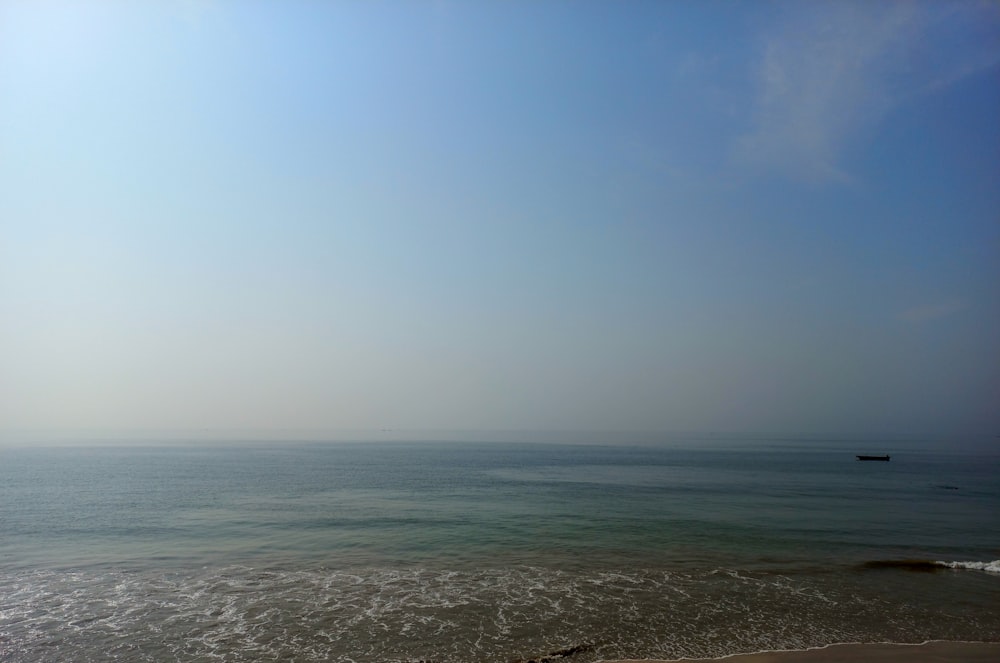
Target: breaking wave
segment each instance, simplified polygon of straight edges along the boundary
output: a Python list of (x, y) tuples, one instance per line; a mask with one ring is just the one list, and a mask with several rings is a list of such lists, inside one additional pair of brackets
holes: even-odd
[(990, 573), (1000, 573), (1000, 559), (988, 562), (968, 561), (938, 561), (926, 559), (890, 559), (888, 560), (872, 560), (860, 565), (865, 569), (897, 569), (920, 572), (932, 572), (941, 571), (946, 568), (984, 571)]
[(0, 658), (29, 662), (74, 660), (183, 661), (216, 659), (234, 662), (266, 660), (457, 663), (472, 660), (491, 662), (570, 659), (575, 663), (634, 658), (711, 658), (747, 651), (803, 649), (835, 642), (884, 641), (922, 641), (929, 637), (959, 639), (1000, 637), (994, 614), (942, 617), (935, 599), (924, 605), (897, 598), (891, 604), (848, 576), (808, 577), (727, 569), (686, 572), (638, 570), (570, 572), (532, 567), (455, 571), (418, 569), (300, 570), (259, 569), (237, 566), (190, 573), (47, 571), (0, 574)]
[(988, 562), (966, 561), (954, 561), (950, 562), (940, 561), (934, 563), (938, 565), (954, 569), (964, 569), (984, 571), (990, 573), (996, 573), (1000, 574), (1000, 559)]

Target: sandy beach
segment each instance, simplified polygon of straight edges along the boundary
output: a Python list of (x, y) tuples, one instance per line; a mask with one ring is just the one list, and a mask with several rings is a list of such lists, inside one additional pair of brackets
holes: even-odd
[[(710, 661), (722, 661), (726, 663), (852, 663), (856, 661), (872, 662), (941, 663), (990, 663), (1000, 660), (1000, 643), (956, 642), (935, 641), (919, 644), (842, 644), (800, 651), (766, 652), (736, 655), (714, 659), (681, 659), (685, 663), (706, 663)], [(607, 663), (681, 663), (677, 661), (628, 660)]]

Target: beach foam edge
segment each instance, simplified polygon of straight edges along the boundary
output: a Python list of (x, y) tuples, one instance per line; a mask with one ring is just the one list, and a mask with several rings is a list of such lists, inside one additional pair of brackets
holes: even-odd
[(797, 650), (778, 650), (733, 654), (715, 658), (641, 659), (606, 660), (601, 663), (706, 663), (720, 661), (726, 663), (847, 663), (855, 661), (926, 663), (991, 663), (1000, 659), (1000, 642), (930, 640), (919, 643), (837, 643)]

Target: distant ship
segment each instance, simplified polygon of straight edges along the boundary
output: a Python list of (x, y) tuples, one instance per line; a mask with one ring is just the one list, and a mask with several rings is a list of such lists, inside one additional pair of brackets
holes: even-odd
[(891, 457), (887, 454), (883, 455), (856, 455), (857, 460), (862, 461), (889, 461)]

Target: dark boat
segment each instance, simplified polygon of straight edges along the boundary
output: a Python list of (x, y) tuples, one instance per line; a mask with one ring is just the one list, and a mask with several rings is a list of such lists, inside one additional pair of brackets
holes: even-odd
[(856, 455), (857, 460), (862, 461), (889, 461), (891, 457), (887, 454), (883, 455)]

